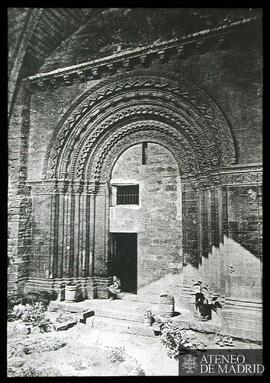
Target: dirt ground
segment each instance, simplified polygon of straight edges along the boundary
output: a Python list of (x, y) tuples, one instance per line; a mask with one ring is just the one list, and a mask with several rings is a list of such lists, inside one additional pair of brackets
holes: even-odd
[[(9, 366), (14, 366), (13, 360), (15, 359), (15, 367), (10, 370), (18, 374), (22, 369), (20, 365), (23, 361), (26, 366), (28, 365), (37, 370), (37, 374), (48, 376), (110, 376), (133, 375), (177, 375), (177, 362), (168, 357), (158, 338), (146, 337), (124, 333), (117, 333), (104, 329), (100, 330), (83, 324), (79, 324), (74, 327), (66, 331), (41, 334), (20, 335), (16, 334), (12, 335), (11, 330), (8, 338)], [(14, 345), (17, 350), (18, 345), (37, 341), (41, 344), (48, 340), (55, 343), (59, 339), (66, 344), (57, 350), (53, 351), (46, 351), (38, 352), (34, 349), (28, 353), (17, 351), (11, 357), (11, 351)], [(16, 363), (19, 364), (16, 369)]]
[[(65, 331), (40, 334), (39, 333), (21, 334), (13, 330), (14, 322), (9, 324), (8, 331), (8, 358), (9, 376), (120, 376), (124, 375), (169, 376), (178, 376), (178, 362), (169, 358), (165, 349), (161, 344), (159, 337), (148, 337), (125, 333), (117, 333), (107, 329), (100, 329), (79, 323), (74, 327)], [(190, 331), (191, 337), (208, 345), (208, 348), (218, 348), (214, 334), (207, 334)], [(255, 344), (234, 340), (233, 348), (260, 348)], [(61, 347), (55, 350), (46, 351), (46, 344), (53, 345), (61, 344)]]

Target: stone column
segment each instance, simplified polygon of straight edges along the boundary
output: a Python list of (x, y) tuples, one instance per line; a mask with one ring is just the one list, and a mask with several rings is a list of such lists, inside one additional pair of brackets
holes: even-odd
[(108, 294), (107, 291), (107, 287), (111, 280), (111, 276), (108, 275), (109, 271), (108, 263), (108, 244), (109, 238), (108, 234), (109, 230), (109, 194), (108, 187), (107, 183), (101, 183), (95, 196), (94, 203), (95, 201), (95, 216), (94, 223), (95, 221), (94, 232), (95, 241), (94, 246), (94, 279), (96, 287), (96, 293), (99, 298), (107, 298)]
[(88, 187), (87, 192), (87, 207), (86, 211), (87, 227), (87, 245), (86, 245), (88, 256), (88, 264), (87, 293), (87, 297), (90, 299), (97, 298), (97, 292), (94, 275), (95, 265), (95, 220), (96, 210), (96, 192), (95, 187)]
[(190, 180), (186, 179), (182, 181), (182, 201), (183, 213), (182, 217), (183, 223), (183, 280), (182, 299), (184, 305), (190, 306), (190, 303), (194, 301), (194, 299), (191, 295), (193, 283), (199, 278), (200, 250), (202, 251), (201, 247), (200, 236), (202, 232), (200, 228), (201, 214), (200, 208), (202, 208), (200, 199), (200, 195), (197, 188), (197, 185), (193, 183)]

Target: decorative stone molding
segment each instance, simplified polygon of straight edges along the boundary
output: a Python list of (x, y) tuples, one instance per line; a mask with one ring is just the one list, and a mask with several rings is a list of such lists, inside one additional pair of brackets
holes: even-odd
[[(157, 120), (152, 122), (157, 126), (161, 125), (161, 120), (166, 121), (173, 126), (170, 130), (175, 130), (174, 137), (181, 136), (183, 141), (181, 142), (190, 140), (198, 155), (200, 164), (210, 167), (211, 163), (209, 159), (212, 153), (205, 153), (205, 148), (212, 144), (208, 142), (205, 137), (197, 127), (194, 128), (194, 123), (183, 114), (180, 116), (170, 110), (164, 108), (162, 104), (160, 106), (156, 105), (151, 106), (143, 105), (136, 105), (140, 102), (134, 103), (134, 106), (127, 106), (118, 112), (116, 109), (114, 115), (106, 119), (103, 123), (98, 119), (95, 124), (98, 128), (96, 130), (92, 129), (85, 133), (83, 140), (87, 142), (82, 150), (78, 144), (77, 148), (77, 153), (81, 150), (78, 164), (76, 164), (76, 154), (75, 152), (73, 163), (71, 167), (71, 177), (74, 177), (74, 169), (76, 165), (77, 167), (76, 177), (81, 178), (85, 162), (87, 158), (87, 153), (91, 152), (91, 148), (100, 137), (103, 132), (106, 133), (109, 129), (113, 131), (116, 130), (119, 124), (128, 124), (130, 120), (134, 120), (137, 116), (142, 119), (151, 118), (151, 120), (155, 119)], [(173, 127), (178, 128), (178, 132)], [(68, 162), (67, 158), (66, 165)], [(185, 146), (187, 149), (187, 144)]]
[(217, 171), (208, 172), (207, 174), (185, 175), (181, 178), (181, 182), (183, 191), (190, 191), (208, 188), (212, 186), (234, 186), (241, 185), (239, 186), (248, 185), (262, 185), (262, 165), (247, 165), (245, 166), (233, 166), (229, 168), (222, 168)]
[(231, 165), (235, 160), (235, 152), (232, 137), (228, 126), (222, 114), (214, 102), (202, 91), (194, 85), (179, 78), (178, 81), (158, 76), (135, 73), (130, 77), (126, 75), (112, 77), (110, 82), (105, 81), (83, 94), (77, 102), (68, 110), (60, 121), (50, 142), (46, 156), (44, 167), (44, 178), (75, 178), (74, 171), (76, 167), (76, 177), (82, 177), (84, 166), (92, 154), (92, 150), (99, 142), (103, 140), (107, 132), (113, 132), (116, 125), (130, 122), (136, 118), (145, 119), (144, 116), (150, 116), (160, 122), (164, 121), (179, 131), (179, 136), (185, 137), (195, 152), (203, 170), (218, 166)]
[(55, 191), (56, 185), (55, 181), (36, 182), (29, 182), (29, 180), (27, 184), (30, 186), (31, 190), (31, 193), (35, 195), (38, 194), (51, 194)]
[(258, 172), (258, 171), (255, 172), (251, 170), (248, 172), (242, 172), (244, 173), (237, 172), (233, 173), (221, 174), (219, 176), (219, 180), (220, 184), (227, 185), (234, 185), (241, 184), (239, 185), (248, 184), (248, 185), (255, 184), (262, 184), (262, 171)]
[(58, 295), (57, 301), (64, 300), (64, 291), (66, 283), (71, 282), (75, 283), (78, 289), (81, 293), (85, 299), (103, 298), (103, 299), (108, 297), (107, 287), (112, 283), (112, 276), (106, 277), (89, 277), (81, 278), (83, 277), (67, 278), (40, 279), (32, 278), (28, 279), (26, 283), (26, 290), (29, 291), (40, 289), (48, 291), (57, 291)]
[(36, 181), (28, 182), (30, 190), (33, 195), (38, 195), (38, 194), (42, 195), (61, 194), (69, 194), (73, 195), (78, 194), (95, 194), (97, 191), (99, 186), (97, 182), (93, 180), (94, 181), (71, 181), (47, 180), (45, 181)]
[(188, 143), (174, 131), (165, 124), (154, 121), (145, 120), (132, 123), (116, 130), (116, 132), (103, 142), (97, 150), (90, 162), (86, 167), (85, 176), (87, 178), (91, 176), (95, 178), (98, 183), (101, 180), (105, 181), (109, 179), (112, 168), (113, 165), (122, 152), (133, 144), (140, 142), (155, 142), (168, 148), (173, 153), (182, 172), (187, 172), (194, 173), (195, 170), (198, 169), (199, 165), (194, 152)]

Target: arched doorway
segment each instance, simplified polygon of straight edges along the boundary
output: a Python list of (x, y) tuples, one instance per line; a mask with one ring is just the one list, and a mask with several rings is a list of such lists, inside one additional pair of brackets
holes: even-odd
[[(116, 76), (93, 87), (79, 97), (62, 117), (51, 138), (45, 158), (42, 185), (32, 185), (33, 196), (38, 188), (43, 188), (49, 196), (46, 207), (48, 211), (48, 243), (44, 247), (44, 254), (35, 257), (30, 275), (30, 279), (37, 275), (53, 286), (71, 279), (81, 284), (88, 297), (106, 297), (106, 287), (112, 278), (110, 223), (110, 179), (115, 162), (123, 152), (132, 146), (146, 142), (160, 145), (172, 154), (177, 164), (181, 179), (182, 219), (182, 241), (183, 261), (196, 269), (200, 264), (205, 253), (212, 244), (222, 241), (222, 216), (218, 213), (222, 204), (222, 181), (216, 177), (217, 170), (235, 162), (235, 154), (233, 142), (228, 125), (214, 102), (203, 92), (192, 84), (188, 83), (181, 79), (175, 80), (164, 77), (137, 73), (129, 76)], [(211, 238), (207, 233), (210, 220), (207, 224), (209, 206), (211, 206)]]
[(122, 287), (123, 291), (135, 293), (141, 295), (159, 295), (161, 291), (171, 290), (174, 284), (175, 274), (179, 280), (182, 269), (182, 213), (180, 175), (177, 162), (169, 150), (158, 144), (144, 141), (125, 150), (117, 159), (112, 170), (110, 181), (110, 219), (109, 228), (111, 245), (112, 273), (118, 275), (122, 281)]

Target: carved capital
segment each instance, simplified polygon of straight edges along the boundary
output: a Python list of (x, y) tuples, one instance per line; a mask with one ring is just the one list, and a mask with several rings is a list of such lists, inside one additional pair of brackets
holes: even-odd
[(91, 194), (93, 195), (97, 193), (99, 188), (99, 182), (93, 181), (92, 181), (88, 183), (87, 188), (87, 193)]
[(73, 190), (73, 192), (77, 194), (81, 194), (85, 189), (86, 187), (84, 182), (75, 182), (72, 184)]
[(38, 182), (30, 183), (32, 194), (49, 194), (54, 192), (55, 186), (55, 182), (51, 181), (46, 181), (44, 182)]
[(67, 193), (69, 186), (69, 181), (64, 181), (64, 180), (62, 181), (58, 181), (57, 183), (57, 187), (58, 191), (60, 194), (64, 194)]

